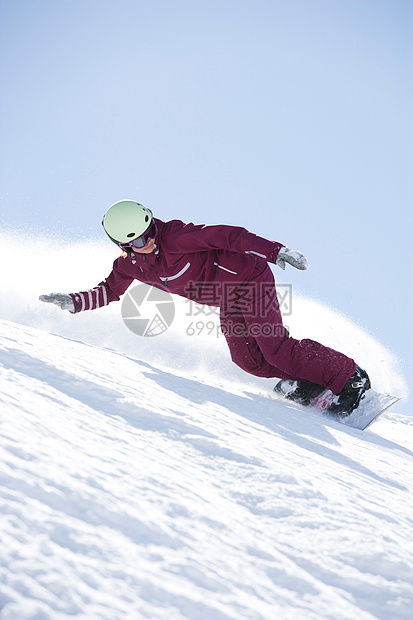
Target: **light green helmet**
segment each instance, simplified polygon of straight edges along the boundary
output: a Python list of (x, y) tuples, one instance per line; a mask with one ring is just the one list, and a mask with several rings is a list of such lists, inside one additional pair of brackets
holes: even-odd
[(141, 236), (151, 225), (153, 218), (152, 212), (147, 208), (133, 200), (121, 200), (111, 205), (103, 218), (102, 224), (109, 237), (117, 244), (126, 244)]

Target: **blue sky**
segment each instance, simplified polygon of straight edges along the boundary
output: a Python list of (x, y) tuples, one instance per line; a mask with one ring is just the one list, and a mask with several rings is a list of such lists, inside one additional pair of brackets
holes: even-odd
[(411, 378), (413, 340), (411, 328), (412, 294), (411, 210), (412, 206), (412, 55), (413, 3), (405, 0), (198, 0), (35, 0), (0, 0), (0, 76), (2, 92), (0, 106), (0, 187), (2, 228), (77, 239), (102, 237), (101, 217), (110, 204), (123, 197), (137, 198), (163, 219), (178, 218), (192, 222), (236, 224), (305, 252), (311, 265), (307, 273), (291, 276), (295, 290), (347, 314), (397, 355)]

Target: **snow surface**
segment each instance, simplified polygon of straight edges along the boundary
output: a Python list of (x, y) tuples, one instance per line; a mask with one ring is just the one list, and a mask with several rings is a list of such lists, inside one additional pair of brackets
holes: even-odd
[(174, 371), (134, 356), (7, 320), (0, 320), (1, 509), (0, 620), (58, 620), (71, 617), (86, 620), (156, 619), (179, 620), (328, 620), (392, 620), (413, 618), (413, 483), (412, 456), (413, 418), (389, 412), (363, 433), (309, 412), (286, 406), (255, 385), (246, 387), (225, 377), (205, 380), (182, 370)]

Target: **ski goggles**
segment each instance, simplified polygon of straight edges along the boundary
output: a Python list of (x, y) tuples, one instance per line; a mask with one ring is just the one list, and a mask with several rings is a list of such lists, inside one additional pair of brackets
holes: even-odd
[(149, 242), (151, 240), (155, 238), (157, 232), (157, 228), (155, 223), (153, 220), (148, 229), (143, 234), (138, 237), (127, 243), (119, 243), (117, 242), (119, 246), (123, 249), (128, 247), (132, 248), (140, 249), (145, 247)]

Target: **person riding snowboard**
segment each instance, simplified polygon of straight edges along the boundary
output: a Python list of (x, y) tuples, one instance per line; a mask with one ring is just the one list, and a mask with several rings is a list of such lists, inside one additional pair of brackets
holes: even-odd
[(367, 373), (356, 364), (354, 360), (339, 352), (310, 339), (295, 340), (283, 325), (273, 274), (268, 263), (273, 263), (285, 270), (286, 263), (300, 270), (307, 270), (308, 262), (304, 255), (281, 244), (258, 236), (240, 227), (224, 225), (196, 225), (178, 220), (164, 221), (153, 217), (151, 210), (132, 200), (122, 200), (113, 204), (106, 213), (102, 222), (105, 231), (109, 237), (123, 252), (115, 261), (110, 275), (92, 290), (67, 294), (55, 293), (39, 296), (40, 301), (52, 303), (74, 314), (99, 308), (119, 299), (135, 280), (184, 297), (197, 303), (220, 307), (221, 328), (227, 342), (233, 362), (250, 374), (261, 377), (281, 379), (274, 390), (305, 406), (327, 389), (335, 395), (328, 411), (345, 415), (356, 408), (365, 392), (371, 387)]

